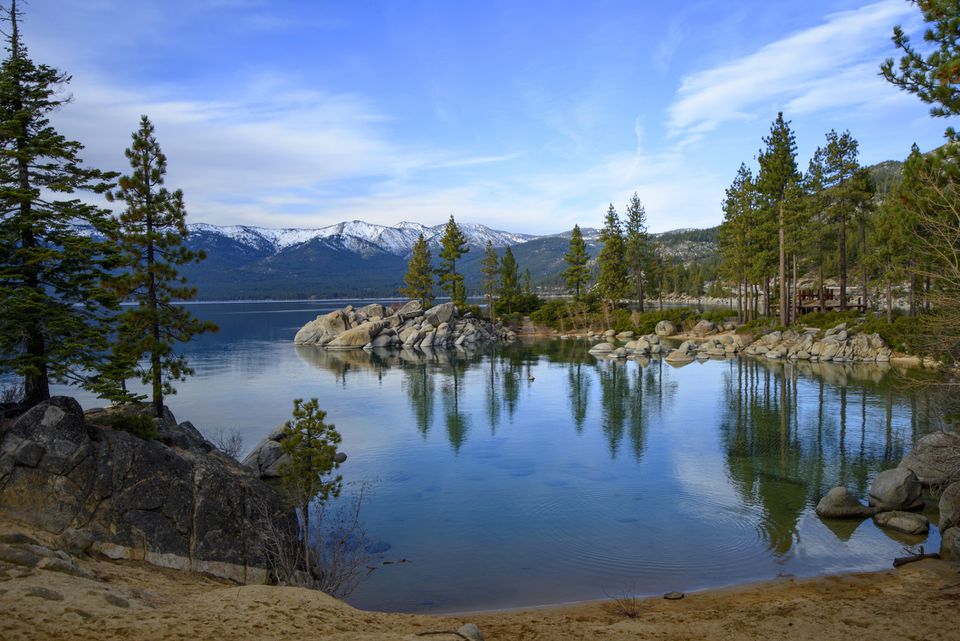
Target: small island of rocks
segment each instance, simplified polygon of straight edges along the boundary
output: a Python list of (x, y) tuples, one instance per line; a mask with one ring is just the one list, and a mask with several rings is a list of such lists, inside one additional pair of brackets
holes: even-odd
[(516, 334), (507, 327), (477, 317), (470, 312), (460, 314), (453, 303), (442, 303), (425, 310), (419, 300), (412, 300), (398, 307), (373, 303), (356, 309), (351, 305), (317, 317), (298, 331), (294, 340), (296, 345), (316, 346), (331, 350), (360, 349), (405, 349), (436, 350), (475, 346), (491, 343), (509, 343), (516, 340)]

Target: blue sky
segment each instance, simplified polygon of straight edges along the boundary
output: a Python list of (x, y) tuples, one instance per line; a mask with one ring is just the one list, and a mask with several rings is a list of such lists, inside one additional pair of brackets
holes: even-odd
[(409, 220), (436, 225), (450, 216), (522, 233), (555, 233), (574, 226), (600, 226), (609, 201), (621, 210), (634, 190), (646, 205), (651, 231), (716, 225), (721, 219), (720, 202), (741, 161), (752, 164), (777, 110), (783, 110), (796, 132), (802, 169), (829, 129), (849, 129), (860, 142), (862, 163), (904, 158), (915, 141), (924, 151), (940, 144), (947, 121), (930, 119), (926, 105), (886, 84), (877, 74), (880, 61), (896, 54), (889, 38), (895, 23), (915, 33), (922, 27), (918, 10), (905, 0), (736, 2), (537, 1), (447, 1), (69, 0), (33, 0), (25, 6), (24, 37), (33, 58), (71, 73), (73, 101), (53, 119), (62, 132), (86, 144), (86, 161), (106, 169), (125, 170), (124, 150), (142, 112), (151, 116), (169, 163), (168, 186), (184, 190), (191, 222), (311, 227), (354, 219), (386, 224)]

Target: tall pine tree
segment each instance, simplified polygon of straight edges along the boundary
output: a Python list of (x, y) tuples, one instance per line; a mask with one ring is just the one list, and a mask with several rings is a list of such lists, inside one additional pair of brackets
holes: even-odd
[(31, 60), (19, 34), (19, 16), (14, 0), (4, 18), (10, 23), (6, 41), (7, 54), (0, 68), (0, 370), (24, 377), (25, 403), (29, 407), (50, 398), (50, 380), (90, 384), (90, 375), (104, 364), (110, 320), (118, 303), (112, 292), (100, 285), (116, 265), (116, 253), (110, 244), (101, 240), (114, 226), (108, 211), (84, 202), (75, 194), (81, 192), (100, 194), (108, 190), (113, 176), (81, 165), (81, 143), (68, 140), (51, 127), (48, 116), (70, 100), (58, 92), (71, 79), (67, 74)]
[(487, 301), (488, 315), (490, 320), (493, 321), (495, 317), (494, 300), (497, 289), (497, 280), (499, 269), (499, 258), (492, 245), (492, 241), (488, 240), (486, 244), (484, 256), (481, 263), (481, 272), (483, 276), (483, 291)]
[(625, 257), (635, 290), (635, 296), (638, 302), (640, 312), (644, 312), (645, 284), (647, 268), (651, 258), (651, 252), (649, 236), (647, 232), (646, 215), (645, 208), (635, 192), (627, 205), (625, 231)]
[(456, 262), (461, 256), (469, 251), (467, 240), (451, 215), (449, 221), (445, 226), (443, 235), (441, 239), (441, 249), (440, 253), (441, 263), (440, 274), (441, 288), (447, 292), (456, 306), (461, 309), (466, 303), (466, 297), (463, 279), (463, 275), (456, 272)]
[(564, 277), (567, 289), (573, 291), (575, 300), (580, 300), (582, 290), (589, 278), (589, 272), (587, 268), (588, 258), (586, 247), (579, 225), (575, 225), (572, 231), (568, 251), (564, 257), (568, 266), (564, 273)]
[(411, 256), (408, 262), (408, 267), (404, 279), (405, 286), (400, 288), (400, 294), (414, 300), (419, 300), (424, 308), (428, 308), (432, 303), (433, 283), (433, 272), (431, 266), (431, 253), (428, 245), (421, 232), (413, 247)]
[(863, 186), (863, 180), (858, 178), (860, 167), (858, 160), (858, 142), (846, 130), (842, 135), (831, 129), (826, 136), (824, 185), (830, 189), (829, 195), (830, 209), (833, 219), (838, 225), (840, 309), (846, 311), (848, 302), (847, 291), (847, 224), (856, 211), (869, 197)]
[(796, 162), (796, 144), (794, 134), (780, 112), (771, 126), (770, 135), (763, 140), (767, 147), (760, 151), (758, 158), (760, 169), (757, 180), (757, 189), (764, 197), (767, 205), (771, 210), (777, 221), (779, 257), (779, 315), (781, 324), (786, 325), (790, 322), (787, 294), (787, 272), (786, 268), (788, 209), (799, 185), (800, 177)]
[(139, 371), (143, 383), (150, 385), (152, 409), (156, 416), (162, 416), (164, 396), (175, 394), (174, 381), (181, 381), (193, 373), (183, 354), (176, 348), (199, 334), (218, 329), (212, 323), (200, 321), (178, 302), (192, 300), (197, 290), (187, 285), (177, 268), (182, 265), (201, 261), (205, 256), (184, 246), (188, 234), (182, 190), (169, 191), (164, 185), (167, 161), (154, 135), (154, 126), (144, 114), (138, 130), (132, 134), (132, 145), (124, 152), (133, 171), (119, 179), (118, 190), (108, 193), (108, 199), (125, 202), (127, 208), (120, 215), (116, 240), (128, 269), (115, 280), (115, 287), (122, 298), (134, 301), (136, 305), (125, 310), (121, 317), (121, 330), (118, 334), (117, 358), (138, 362), (145, 356), (148, 364)]
[(745, 164), (741, 164), (733, 183), (726, 191), (723, 204), (724, 220), (719, 229), (719, 242), (722, 259), (721, 269), (726, 277), (737, 283), (738, 313), (738, 320), (743, 323), (749, 311), (744, 306), (743, 295), (747, 290), (750, 261), (749, 224), (753, 206), (753, 179), (751, 171)]
[(520, 284), (519, 267), (510, 247), (508, 246), (501, 261), (500, 272), (500, 306), (508, 315), (518, 310), (518, 300), (522, 292)]
[(605, 219), (605, 223), (600, 235), (602, 246), (598, 259), (599, 267), (598, 289), (610, 308), (615, 307), (625, 295), (627, 290), (627, 267), (625, 259), (625, 250), (622, 230), (617, 213), (612, 204), (610, 204)]

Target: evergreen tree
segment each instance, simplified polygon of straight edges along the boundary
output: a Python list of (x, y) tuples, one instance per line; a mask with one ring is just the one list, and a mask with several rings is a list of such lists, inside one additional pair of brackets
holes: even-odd
[(796, 144), (794, 134), (780, 112), (771, 126), (770, 135), (763, 140), (767, 148), (760, 151), (758, 159), (760, 169), (757, 180), (757, 189), (764, 197), (767, 205), (773, 212), (777, 222), (779, 254), (779, 314), (781, 324), (786, 325), (790, 322), (787, 295), (787, 272), (786, 268), (788, 212), (791, 198), (795, 197), (800, 178), (796, 162)]
[(818, 278), (819, 312), (826, 312), (824, 280), (825, 254), (829, 231), (827, 208), (827, 197), (825, 191), (825, 184), (827, 172), (826, 159), (826, 152), (824, 148), (818, 147), (809, 162), (807, 173), (804, 178), (804, 204), (808, 210), (807, 215), (812, 224), (812, 230), (807, 229), (813, 239), (811, 250), (812, 256), (816, 266)]
[(451, 215), (449, 220), (445, 227), (441, 242), (441, 265), (440, 272), (441, 288), (448, 293), (456, 306), (460, 308), (466, 305), (466, 296), (462, 274), (456, 272), (456, 262), (461, 256), (469, 251), (467, 240)]
[(420, 300), (423, 308), (428, 308), (432, 305), (433, 279), (433, 272), (431, 266), (431, 253), (428, 245), (421, 232), (413, 247), (411, 256), (408, 262), (408, 267), (404, 279), (405, 287), (400, 287), (400, 294), (414, 300)]
[(865, 189), (858, 158), (858, 142), (846, 130), (842, 135), (833, 130), (826, 135), (824, 184), (829, 190), (829, 205), (833, 220), (838, 224), (840, 310), (847, 310), (847, 243), (846, 228), (848, 222), (857, 209), (869, 199), (870, 195)]
[(486, 244), (484, 255), (481, 264), (481, 272), (483, 276), (483, 291), (487, 301), (488, 315), (491, 321), (495, 319), (494, 299), (497, 289), (499, 266), (499, 259), (492, 245), (492, 241), (488, 240)]
[(748, 271), (750, 266), (749, 223), (753, 206), (753, 179), (751, 170), (742, 163), (733, 182), (726, 192), (723, 204), (724, 220), (719, 229), (719, 242), (722, 259), (721, 270), (727, 278), (737, 283), (738, 313), (738, 320), (742, 322), (746, 319), (747, 314), (744, 306), (743, 295), (747, 288)]
[(175, 348), (201, 333), (218, 329), (212, 323), (199, 321), (184, 307), (174, 302), (194, 299), (196, 292), (179, 274), (177, 268), (188, 263), (201, 261), (205, 256), (183, 246), (188, 236), (182, 190), (170, 191), (163, 186), (167, 160), (154, 136), (154, 128), (147, 116), (141, 116), (140, 129), (132, 135), (133, 143), (125, 152), (133, 173), (120, 177), (117, 191), (108, 193), (108, 199), (123, 201), (127, 208), (120, 216), (115, 240), (123, 255), (127, 271), (117, 277), (114, 284), (121, 298), (134, 300), (138, 305), (123, 311), (121, 330), (118, 335), (118, 355), (123, 361), (136, 362), (144, 356), (149, 357), (149, 365), (139, 373), (143, 382), (151, 386), (151, 402), (156, 416), (162, 416), (164, 396), (176, 393), (171, 383), (192, 374), (184, 355)]
[(325, 423), (326, 412), (319, 409), (317, 398), (305, 402), (301, 399), (294, 399), (293, 422), (289, 421), (284, 425), (280, 448), (288, 458), (279, 468), (282, 490), (299, 515), (301, 523), (301, 540), (304, 564), (307, 568), (311, 568), (310, 551), (311, 526), (310, 521), (310, 505), (316, 499), (322, 501), (339, 496), (342, 486), (342, 476), (331, 476), (340, 465), (336, 456), (341, 437), (334, 425)]
[(930, 111), (933, 117), (946, 117), (960, 114), (960, 46), (958, 36), (960, 29), (960, 7), (957, 2), (938, 0), (913, 0), (921, 11), (924, 21), (931, 25), (924, 32), (923, 40), (931, 46), (925, 55), (914, 47), (907, 36), (899, 25), (894, 28), (893, 42), (903, 53), (895, 69), (894, 59), (887, 59), (881, 66), (881, 73), (885, 79), (901, 89), (917, 95), (923, 102), (933, 105)]
[(635, 295), (639, 305), (639, 312), (644, 312), (645, 285), (646, 274), (651, 257), (650, 241), (647, 230), (645, 209), (638, 196), (635, 192), (627, 207), (627, 212), (625, 244), (625, 258), (635, 289)]
[(605, 218), (605, 223), (600, 235), (602, 246), (598, 259), (600, 273), (597, 285), (601, 295), (611, 308), (616, 306), (626, 293), (628, 281), (623, 234), (618, 216), (611, 203)]
[(11, 23), (6, 39), (7, 54), (0, 67), (0, 311), (0, 370), (24, 377), (25, 405), (32, 406), (49, 398), (49, 381), (71, 382), (92, 386), (91, 374), (104, 366), (110, 319), (117, 307), (116, 297), (101, 284), (118, 260), (111, 244), (101, 241), (114, 227), (108, 211), (81, 201), (78, 192), (101, 194), (110, 188), (111, 175), (83, 166), (79, 155), (83, 146), (60, 135), (49, 122), (50, 114), (70, 100), (58, 92), (71, 79), (67, 74), (31, 60), (19, 35), (19, 14), (14, 0), (4, 17)]
[(564, 273), (564, 278), (568, 289), (573, 291), (575, 300), (579, 300), (581, 296), (581, 291), (588, 281), (589, 273), (587, 266), (588, 260), (585, 243), (579, 225), (575, 225), (571, 234), (569, 249), (564, 258), (568, 265)]
[(500, 305), (508, 315), (517, 310), (517, 304), (521, 293), (519, 272), (519, 268), (511, 249), (508, 245), (501, 261), (500, 272)]
[(532, 278), (531, 273), (528, 267), (525, 267), (524, 271), (523, 280), (523, 292), (526, 296), (532, 294)]

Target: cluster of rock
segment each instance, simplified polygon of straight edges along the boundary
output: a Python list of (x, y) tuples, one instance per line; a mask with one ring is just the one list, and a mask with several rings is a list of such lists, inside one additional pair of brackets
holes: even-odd
[[(594, 344), (589, 351), (595, 355), (601, 355), (613, 358), (626, 358), (632, 356), (647, 356), (660, 354), (663, 349), (660, 338), (657, 334), (652, 334), (635, 337), (634, 332), (626, 331), (618, 333), (613, 330), (607, 330), (604, 334), (589, 336), (587, 338), (602, 338), (601, 342)], [(623, 342), (622, 346), (617, 347), (616, 342)]]
[(878, 526), (907, 534), (926, 535), (930, 526), (927, 517), (916, 512), (925, 507), (924, 492), (925, 488), (945, 488), (939, 499), (939, 527), (941, 534), (941, 554), (960, 561), (960, 436), (945, 432), (936, 432), (922, 438), (916, 443), (912, 452), (902, 460), (897, 468), (884, 471), (876, 476), (870, 488), (868, 505), (864, 505), (845, 487), (832, 488), (819, 502), (815, 510), (822, 519), (859, 519), (872, 517)]
[(722, 336), (710, 338), (705, 340), (689, 340), (682, 343), (666, 357), (667, 361), (673, 363), (683, 363), (695, 360), (705, 360), (711, 358), (721, 358), (739, 353), (751, 344), (752, 338), (747, 335), (728, 334)]
[(892, 351), (878, 334), (852, 333), (848, 332), (846, 322), (825, 331), (822, 339), (818, 338), (819, 330), (812, 327), (801, 333), (792, 330), (769, 332), (744, 350), (745, 354), (773, 359), (789, 359), (828, 362), (890, 362)]
[(469, 312), (460, 317), (453, 303), (443, 303), (424, 310), (420, 301), (410, 301), (399, 307), (371, 304), (356, 309), (351, 305), (318, 317), (299, 330), (294, 339), (295, 345), (308, 345), (334, 349), (449, 349), (460, 346), (465, 347), (494, 342), (513, 342), (517, 335), (508, 328), (475, 317)]
[(55, 397), (30, 409), (0, 435), (0, 515), (56, 536), (60, 548), (78, 553), (99, 552), (109, 557), (143, 560), (159, 566), (204, 572), (246, 583), (264, 583), (271, 577), (263, 537), (263, 518), (271, 518), (294, 542), (297, 531), (296, 517), (284, 508), (280, 496), (242, 465), (218, 451), (188, 422), (178, 424), (170, 413), (155, 421), (160, 440), (146, 440), (127, 432), (100, 425), (96, 412), (86, 416), (74, 398)]

